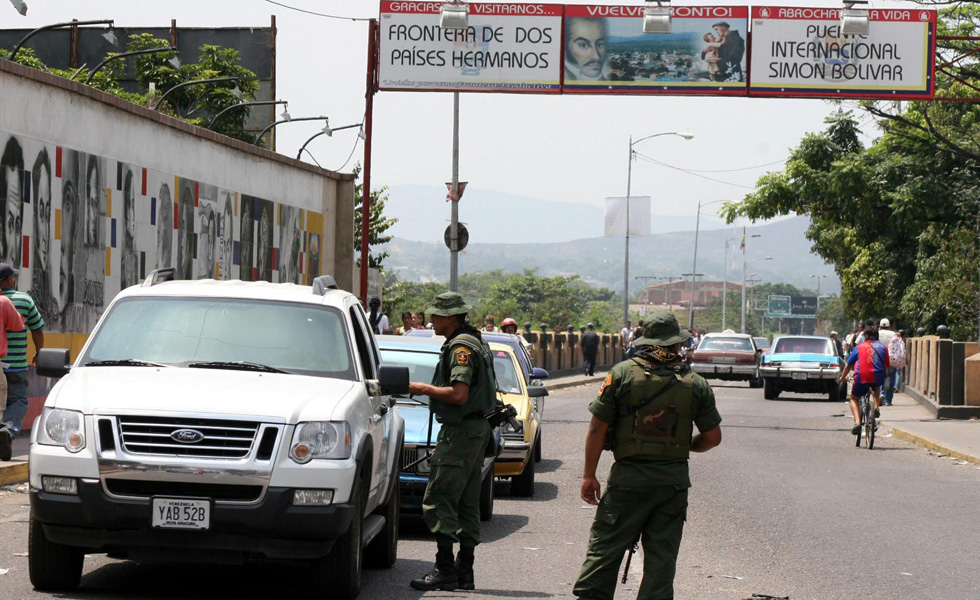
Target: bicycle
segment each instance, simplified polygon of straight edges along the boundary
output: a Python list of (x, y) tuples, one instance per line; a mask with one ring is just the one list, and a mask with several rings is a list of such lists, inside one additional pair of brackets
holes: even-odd
[(856, 436), (856, 447), (860, 447), (862, 438), (864, 438), (868, 449), (873, 449), (874, 443), (874, 436), (877, 426), (875, 415), (874, 403), (870, 389), (859, 399), (859, 409), (861, 426)]

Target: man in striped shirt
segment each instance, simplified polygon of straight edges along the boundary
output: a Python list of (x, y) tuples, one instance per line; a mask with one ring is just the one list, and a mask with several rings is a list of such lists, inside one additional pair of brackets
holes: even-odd
[(0, 290), (3, 296), (11, 301), (19, 316), (23, 319), (19, 329), (10, 328), (9, 323), (6, 327), (7, 349), (4, 372), (7, 385), (7, 404), (0, 421), (0, 460), (11, 460), (11, 443), (20, 431), (28, 406), (28, 384), (27, 335), (29, 329), (36, 349), (30, 364), (36, 363), (36, 352), (44, 347), (43, 319), (30, 295), (16, 290), (16, 275), (20, 272), (7, 263), (0, 263)]

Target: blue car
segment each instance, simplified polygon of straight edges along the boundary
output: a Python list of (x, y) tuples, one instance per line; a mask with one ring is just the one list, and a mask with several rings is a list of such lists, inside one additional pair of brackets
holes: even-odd
[(837, 355), (834, 343), (830, 338), (819, 336), (787, 336), (777, 337), (770, 351), (763, 355), (759, 371), (763, 380), (764, 396), (766, 400), (776, 400), (781, 392), (790, 392), (824, 394), (831, 401), (843, 400), (846, 395), (846, 385), (838, 383), (838, 379), (843, 368), (843, 359)]
[[(401, 460), (400, 485), (402, 513), (421, 514), (422, 501), (430, 470), (429, 462), (426, 458), (435, 445), (441, 425), (434, 419), (430, 420), (427, 397), (398, 397), (396, 408), (405, 423), (405, 436)], [(376, 337), (380, 349), (383, 364), (408, 367), (411, 381), (430, 383), (439, 360), (441, 346), (446, 341), (443, 337), (391, 336), (381, 335)], [(494, 502), (494, 462), (504, 444), (500, 426), (494, 428), (491, 444), (487, 449), (482, 470), (483, 479), (480, 501), (481, 520), (487, 521), (492, 517)]]

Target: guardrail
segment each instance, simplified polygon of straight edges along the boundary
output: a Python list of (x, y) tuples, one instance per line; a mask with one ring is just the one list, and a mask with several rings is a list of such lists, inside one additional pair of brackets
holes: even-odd
[(903, 379), (906, 383), (906, 393), (931, 411), (939, 418), (965, 419), (980, 416), (980, 345), (976, 342), (959, 342), (934, 336), (923, 336), (910, 339), (907, 344), (908, 365), (903, 370)]
[[(532, 346), (530, 353), (535, 366), (543, 368), (554, 374), (560, 374), (583, 368), (584, 362), (581, 347), (581, 334), (576, 332), (563, 332), (529, 331), (525, 330), (522, 335)], [(624, 359), (620, 343), (620, 335), (599, 333), (600, 343), (595, 367), (605, 369)]]

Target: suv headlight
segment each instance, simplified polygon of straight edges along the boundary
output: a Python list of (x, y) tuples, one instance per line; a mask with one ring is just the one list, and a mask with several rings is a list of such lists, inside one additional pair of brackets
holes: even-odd
[(84, 431), (84, 420), (82, 412), (53, 408), (48, 408), (43, 411), (37, 439), (40, 445), (62, 446), (71, 453), (76, 453), (85, 448), (86, 443)]
[(351, 457), (351, 438), (349, 425), (345, 422), (335, 422), (320, 421), (316, 422), (299, 423), (295, 430), (289, 452), (290, 458), (300, 464), (304, 464), (313, 459), (346, 459)]

